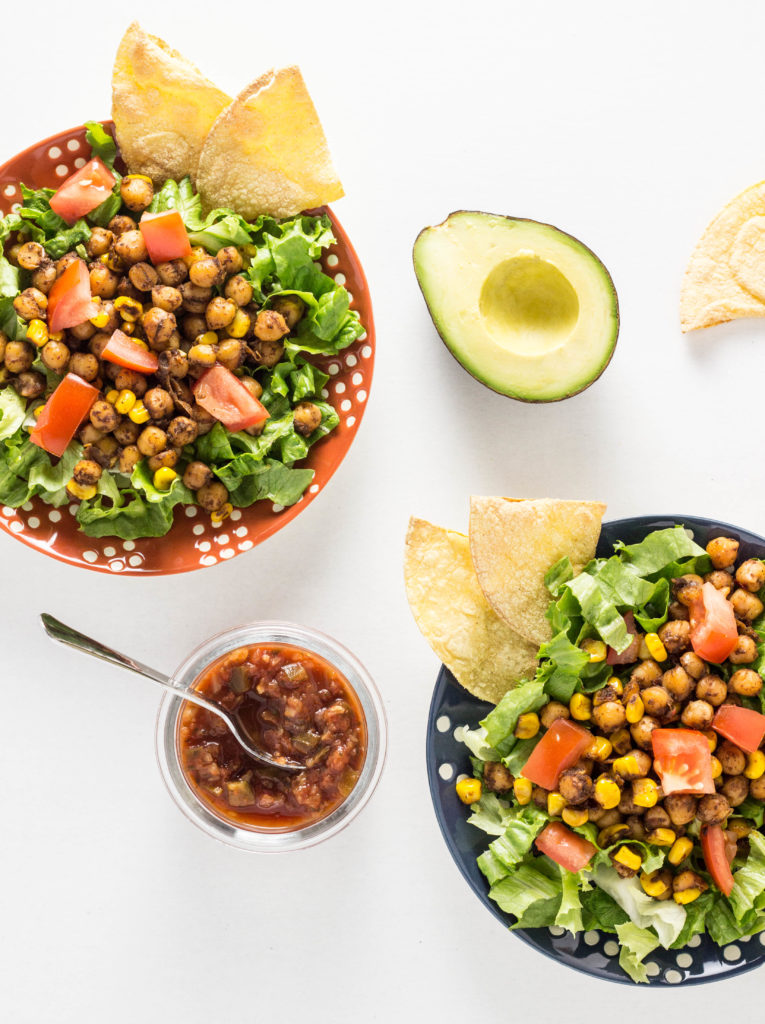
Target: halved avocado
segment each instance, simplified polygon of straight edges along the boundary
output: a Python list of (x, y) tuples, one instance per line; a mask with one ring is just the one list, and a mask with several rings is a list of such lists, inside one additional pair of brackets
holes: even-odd
[(478, 212), (457, 211), (437, 226), (425, 228), (415, 240), (413, 255), (415, 271), (435, 327), (452, 354), (476, 379), (499, 393), (528, 402), (558, 401), (582, 391), (600, 376), (612, 357), (619, 333), (618, 299), (609, 273), (592, 251), (573, 237), (545, 223)]

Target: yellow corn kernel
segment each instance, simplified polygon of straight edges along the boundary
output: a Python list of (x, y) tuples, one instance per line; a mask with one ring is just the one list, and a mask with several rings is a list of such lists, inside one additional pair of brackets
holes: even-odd
[(750, 780), (755, 780), (760, 778), (765, 772), (765, 755), (761, 750), (757, 750), (747, 755), (747, 763), (743, 774)]
[(686, 905), (692, 902), (701, 895), (701, 889), (697, 888), (689, 888), (672, 894), (675, 902), (681, 905)]
[(533, 712), (521, 714), (518, 719), (514, 734), (518, 739), (528, 739), (536, 736), (540, 728), (540, 721), (538, 715)]
[(210, 516), (211, 522), (216, 523), (222, 522), (230, 516), (233, 511), (233, 507), (231, 503), (227, 502), (218, 510), (212, 512)]
[(628, 698), (625, 707), (625, 713), (627, 722), (631, 724), (635, 724), (641, 720), (645, 713), (644, 703), (639, 693), (635, 693)]
[(677, 839), (667, 855), (668, 862), (675, 866), (679, 865), (690, 853), (693, 847), (693, 841), (685, 836)]
[(513, 787), (514, 795), (518, 803), (523, 806), (528, 805), (531, 801), (533, 785), (529, 780), (522, 777), (514, 778)]
[(459, 798), (464, 804), (470, 804), (474, 803), (480, 799), (482, 790), (481, 780), (473, 778), (460, 779), (456, 784), (456, 791)]
[(182, 258), (187, 267), (191, 267), (193, 263), (200, 259), (205, 258), (209, 255), (203, 247), (199, 246), (195, 247), (192, 247), (191, 252), (186, 256)]
[(646, 837), (648, 842), (661, 846), (670, 847), (674, 845), (676, 838), (676, 834), (672, 829), (666, 828), (657, 828), (650, 832)]
[(213, 346), (218, 344), (219, 339), (217, 333), (211, 330), (209, 330), (197, 336), (194, 341), (194, 345), (208, 345)]
[(559, 816), (566, 805), (564, 798), (557, 792), (549, 792), (547, 798), (547, 808), (549, 816)]
[(45, 406), (45, 403), (42, 403), (32, 410), (32, 414), (36, 420), (39, 417), (42, 411)]
[(101, 307), (95, 315), (89, 318), (89, 322), (94, 326), (99, 329), (105, 328), (109, 320), (109, 312)]
[[(148, 351), (148, 345), (142, 338), (132, 337), (131, 340), (134, 344), (144, 350)], [(128, 326), (127, 324), (122, 326)]]
[(577, 827), (586, 824), (589, 819), (589, 813), (586, 808), (570, 807), (564, 807), (561, 813), (561, 817), (566, 824), (572, 827)]
[(59, 342), (63, 341), (64, 337), (64, 332), (62, 329), (61, 331), (49, 332), (48, 336), (50, 341), (54, 341)]
[(582, 693), (575, 693), (571, 698), (569, 706), (572, 717), (576, 720), (581, 721), (585, 721), (591, 719), (592, 707), (592, 701), (588, 696)]
[(654, 898), (659, 899), (667, 893), (668, 887), (665, 881), (659, 877), (659, 870), (650, 873), (642, 872), (640, 876), (640, 882), (642, 887), (646, 894)]
[(115, 253), (109, 252), (99, 257), (100, 261), (106, 265), (111, 270), (115, 272), (120, 272), (124, 269), (124, 265), (119, 257)]
[(630, 732), (627, 728), (622, 728), (611, 734), (610, 739), (614, 752), (619, 755), (625, 754), (633, 745)]
[(607, 655), (607, 648), (605, 643), (601, 640), (589, 638), (584, 640), (581, 645), (581, 649), (588, 654), (590, 663), (596, 663), (604, 661)]
[(81, 485), (73, 478), (67, 483), (66, 488), (70, 495), (82, 501), (90, 500), (97, 494), (97, 487), (94, 485)]
[(106, 397), (107, 402), (113, 405), (115, 404), (119, 396), (120, 392), (116, 389), (112, 389), (107, 392)]
[(233, 320), (226, 329), (227, 333), (230, 337), (239, 339), (244, 337), (249, 329), (251, 324), (250, 318), (242, 309), (238, 309)]
[(611, 755), (613, 749), (610, 741), (604, 737), (597, 736), (593, 738), (591, 742), (584, 752), (583, 756), (590, 759), (601, 762), (606, 761)]
[(27, 328), (27, 339), (38, 347), (44, 346), (49, 341), (49, 334), (47, 325), (44, 321), (35, 318), (29, 321)]
[(140, 424), (147, 422), (151, 416), (141, 400), (137, 400), (128, 413), (128, 417), (135, 423)]
[(610, 845), (618, 839), (618, 837), (629, 831), (628, 826), (622, 823), (612, 825), (600, 830), (597, 838), (598, 846), (604, 848)]
[(169, 490), (173, 483), (178, 478), (178, 474), (172, 469), (168, 467), (162, 467), (155, 472), (153, 479), (154, 487), (159, 490)]
[(124, 180), (143, 180), (151, 183), (152, 179), (148, 176), (136, 173), (133, 173), (126, 175)]
[(711, 760), (712, 778), (715, 779), (719, 778), (722, 774), (723, 771), (721, 761), (716, 757), (712, 755)]
[(126, 389), (122, 389), (114, 403), (116, 411), (122, 414), (127, 414), (135, 406), (137, 399), (136, 395), (132, 390)]
[(718, 741), (718, 737), (716, 733), (712, 730), (708, 730), (703, 732), (703, 734), (706, 738), (709, 745), (710, 752), (714, 752), (717, 746)]
[(637, 778), (642, 774), (641, 769), (634, 755), (630, 754), (615, 759), (613, 763), (613, 770), (618, 774), (624, 778)]
[(137, 300), (128, 296), (119, 296), (114, 303), (115, 307), (119, 313), (120, 317), (124, 320), (132, 323), (136, 322), (143, 313), (143, 305)]
[(753, 831), (753, 827), (746, 822), (743, 818), (728, 818), (727, 830), (733, 832), (738, 840), (745, 838)]
[(651, 656), (648, 646), (647, 647), (645, 636), (641, 636), (640, 641), (638, 656), (641, 661), (649, 660)]
[(596, 801), (603, 809), (608, 810), (617, 807), (621, 799), (621, 791), (618, 785), (611, 779), (604, 776), (598, 779), (595, 784), (594, 791), (594, 797)]
[(657, 784), (653, 779), (647, 778), (640, 778), (633, 781), (632, 786), (632, 797), (634, 804), (641, 807), (648, 808), (654, 807), (657, 803), (659, 798), (659, 792)]
[(627, 846), (621, 846), (616, 852), (612, 854), (612, 859), (626, 867), (634, 871), (638, 870), (642, 864), (642, 857)]
[(657, 633), (647, 633), (645, 637), (645, 642), (651, 657), (658, 662), (662, 662), (666, 660), (668, 655), (664, 645)]

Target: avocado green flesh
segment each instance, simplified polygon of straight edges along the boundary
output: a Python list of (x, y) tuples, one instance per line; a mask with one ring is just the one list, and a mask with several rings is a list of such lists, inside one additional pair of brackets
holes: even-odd
[(550, 225), (481, 213), (460, 212), (421, 233), (414, 246), (415, 271), (436, 328), (455, 357), (476, 378), (498, 392), (527, 401), (553, 401), (577, 393), (594, 381), (608, 364), (617, 340), (619, 320), (616, 294), (608, 272), (594, 254), (575, 239)]

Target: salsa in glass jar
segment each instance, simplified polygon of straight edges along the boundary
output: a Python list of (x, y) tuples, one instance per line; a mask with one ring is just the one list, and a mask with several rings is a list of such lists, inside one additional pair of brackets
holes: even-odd
[(331, 814), (353, 790), (364, 764), (367, 742), (366, 722), (357, 696), (344, 676), (324, 658), (300, 647), (281, 643), (259, 643), (234, 649), (212, 663), (197, 679), (193, 688), (236, 714), (243, 728), (267, 754), (303, 765), (302, 771), (283, 771), (256, 762), (243, 750), (221, 719), (203, 708), (186, 702), (179, 717), (179, 760), (186, 779), (202, 803), (219, 816), (241, 827), (286, 831), (302, 828)]

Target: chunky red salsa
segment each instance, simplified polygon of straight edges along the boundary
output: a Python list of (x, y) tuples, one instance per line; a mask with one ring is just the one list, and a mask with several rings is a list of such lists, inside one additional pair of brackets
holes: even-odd
[(238, 648), (217, 660), (195, 681), (194, 688), (237, 714), (245, 730), (265, 752), (301, 763), (305, 769), (298, 772), (282, 771), (257, 763), (245, 753), (220, 718), (205, 709), (186, 703), (180, 717), (179, 742), (180, 762), (187, 779), (201, 801), (222, 818), (249, 827), (292, 830), (324, 818), (343, 802), (358, 780), (366, 756), (366, 729), (363, 711), (352, 688), (339, 671), (321, 657), (294, 645), (267, 643)]

